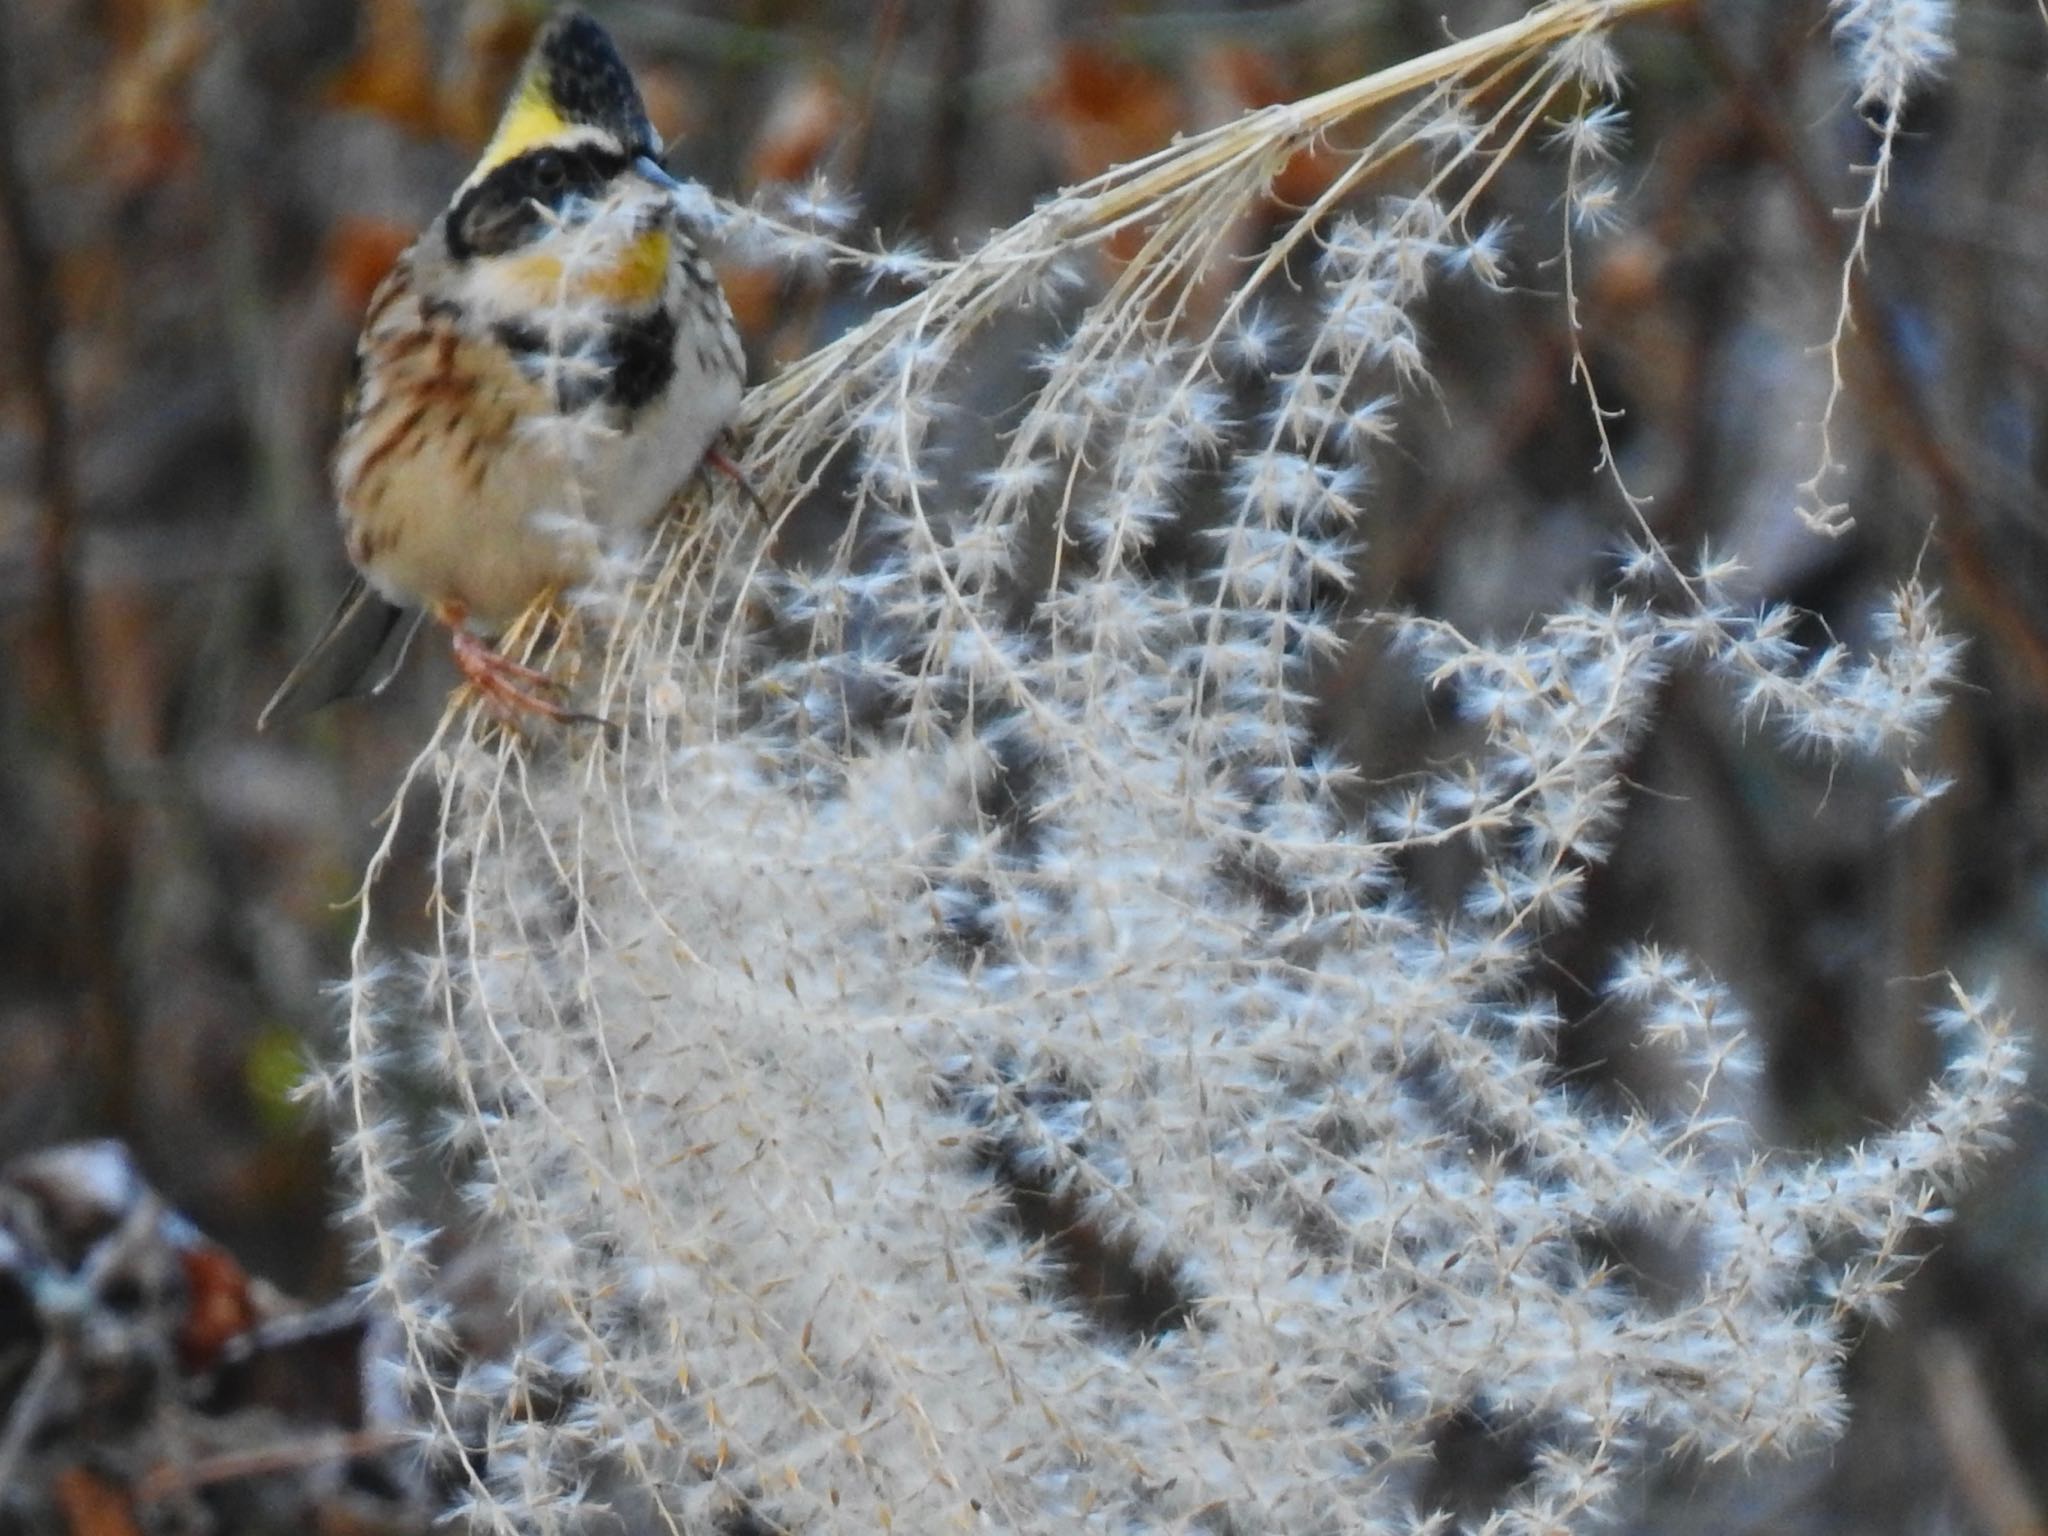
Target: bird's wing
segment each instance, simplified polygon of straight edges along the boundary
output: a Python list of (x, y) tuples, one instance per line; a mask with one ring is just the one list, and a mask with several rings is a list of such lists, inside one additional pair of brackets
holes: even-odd
[[(313, 644), (288, 674), (259, 715), (257, 726), (261, 731), (274, 721), (309, 713), (358, 691), (404, 611), (372, 591), (360, 575), (353, 579)], [(389, 680), (389, 674), (370, 691), (380, 691)]]

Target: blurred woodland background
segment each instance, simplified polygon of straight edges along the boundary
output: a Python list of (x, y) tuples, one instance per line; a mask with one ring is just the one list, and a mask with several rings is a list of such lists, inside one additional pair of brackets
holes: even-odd
[[(0, 0), (0, 1161), (86, 1135), (118, 1138), (147, 1182), (253, 1276), (314, 1303), (346, 1289), (351, 1259), (330, 1218), (327, 1130), (288, 1097), (305, 1051), (321, 1049), (374, 817), (454, 680), (441, 647), (423, 643), (395, 691), (259, 738), (254, 714), (340, 590), (345, 573), (324, 474), (358, 316), (375, 281), (461, 178), (545, 9), (513, 0)], [(2029, 1023), (2048, 998), (2048, 24), (2033, 0), (1964, 0), (1952, 67), (1913, 107), (1858, 299), (1838, 435), (1855, 530), (1832, 542), (1805, 532), (1792, 509), (1817, 460), (1830, 319), (1872, 137), (1853, 114), (1819, 0), (1701, 0), (1620, 32), (1632, 134), (1615, 226), (1577, 277), (1585, 335), (1622, 463), (1668, 545), (1731, 549), (1757, 597), (1790, 599), (1851, 641), (1887, 583), (1918, 562), (1971, 642), (1968, 676), (1931, 757), (1955, 788), (1894, 830), (1882, 782), (1837, 782), (1750, 742), (1681, 675), (1631, 771), (1646, 792), (1589, 893), (1585, 954), (1641, 929), (1690, 947), (1737, 990), (1766, 1038), (1774, 1144), (1838, 1145), (1896, 1117), (1936, 1061), (1914, 999), (1893, 982), (1942, 967), (1997, 975)], [(636, 67), (677, 170), (737, 199), (823, 177), (857, 204), (853, 226), (947, 251), (1017, 216), (1048, 191), (1244, 110), (1342, 82), (1517, 13), (1505, 0), (591, 0)], [(1640, 1530), (2048, 1532), (2048, 1147), (2034, 1114), (2005, 1162), (1970, 1192), (1887, 1330), (1857, 1350), (1857, 1417), (1834, 1455), (1651, 1490)], [(1481, 317), (1443, 299), (1428, 318), (1440, 408), (1412, 412), (1376, 491), (1367, 596), (1507, 634), (1579, 586), (1625, 528), (1570, 361), (1560, 273), (1537, 268)], [(726, 265), (757, 380), (881, 301), (860, 288)], [(1325, 729), (1369, 771), (1388, 759), (1369, 651), (1331, 682)], [(1555, 179), (1510, 170), (1490, 197), (1518, 226), (1556, 226)], [(1606, 1079), (1617, 1044), (1590, 1001), (1563, 1041), (1560, 1070)], [(1444, 1499), (1490, 1455), (1485, 1424), (1440, 1452)], [(69, 1530), (99, 1534), (132, 1528), (81, 1484), (63, 1504)], [(1274, 195), (1305, 202), (1322, 169), (1304, 155)], [(21, 1390), (21, 1337), (0, 1348), (0, 1394)], [(1556, 984), (1591, 998), (1566, 956)], [(402, 891), (383, 910), (426, 916)]]

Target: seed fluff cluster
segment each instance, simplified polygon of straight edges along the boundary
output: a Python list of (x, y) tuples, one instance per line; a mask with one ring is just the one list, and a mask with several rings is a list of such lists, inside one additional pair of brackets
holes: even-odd
[[(1321, 96), (1257, 112), (1060, 195), (961, 259), (865, 254), (823, 218), (717, 211), (730, 247), (870, 276), (902, 297), (754, 393), (747, 456), (777, 529), (721, 489), (680, 516), (631, 579), (587, 611), (580, 692), (621, 734), (514, 738), (453, 711), (415, 769), (439, 783), (434, 951), (409, 965), (379, 960), (364, 916), (342, 1062), (322, 1077), (346, 1136), (375, 1302), (402, 1325), (390, 1384), (477, 1529), (850, 1532), (1541, 1533), (1591, 1528), (1649, 1454), (1744, 1457), (1811, 1444), (1840, 1427), (1845, 1332), (1885, 1303), (1957, 1178), (1995, 1142), (2022, 1068), (2011, 1026), (1985, 994), (1953, 984), (1937, 1017), (1947, 1065), (1902, 1128), (1830, 1155), (1766, 1155), (1744, 1129), (1753, 1056), (1737, 1001), (1691, 958), (1647, 942), (1609, 957), (1604, 1003), (1669, 1064), (1656, 1093), (1617, 1107), (1559, 1074), (1545, 943), (1573, 923), (1630, 791), (1624, 768), (1675, 669), (1696, 669), (1789, 750), (1908, 762), (1959, 662), (1928, 589), (1902, 585), (1857, 650), (1803, 648), (1788, 610), (1744, 608), (1723, 565), (1667, 552), (1641, 516), (1620, 576), (1505, 639), (1363, 601), (1357, 578), (1378, 455), (1429, 377), (1418, 306), (1442, 289), (1485, 304), (1534, 236), (1485, 221), (1488, 187), (1515, 156), (1556, 173), (1579, 239), (1618, 212), (1602, 169), (1621, 133), (1606, 29), (1656, 0), (1557, 0), (1515, 22)], [(1375, 780), (1317, 731), (1318, 687), (1364, 647), (1447, 717), (1458, 750)], [(1472, 1422), (1517, 1451), (1514, 1470), (1457, 1524), (1430, 1480), (1434, 1448)], [(483, 1250), (510, 1301), (510, 1343), (479, 1349), (445, 1266)], [(1311, 206), (1274, 212), (1265, 190), (1290, 157), (1313, 150), (1336, 167)], [(456, 1170), (464, 1209), (428, 1218), (410, 1169), (425, 1154)], [(1650, 1288), (1611, 1255), (1651, 1237), (1681, 1276)], [(1858, 51), (1890, 14), (1931, 8), (1864, 0), (1839, 12)], [(990, 336), (1035, 326), (1034, 358), (990, 371)], [(555, 422), (570, 456), (588, 422)]]

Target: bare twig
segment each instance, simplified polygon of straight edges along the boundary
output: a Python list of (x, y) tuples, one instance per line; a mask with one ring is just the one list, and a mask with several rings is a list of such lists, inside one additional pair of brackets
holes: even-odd
[[(1847, 388), (1860, 394), (1880, 419), (1893, 450), (1919, 466), (1935, 493), (1935, 526), (1958, 592), (1996, 642), (1995, 651), (2013, 658), (2017, 670), (2037, 697), (2048, 697), (2048, 637), (2029, 614), (2028, 606), (1985, 544), (1974, 510), (1980, 491), (1933, 424), (1884, 326), (1866, 326), (1849, 333), (1866, 365), (1848, 374)], [(1782, 114), (1765, 94), (1768, 85), (1749, 76), (1703, 20), (1694, 29), (1703, 58), (1722, 82), (1743, 121), (1765, 154), (1785, 176), (1809, 239), (1834, 269), (1847, 272), (1849, 302), (1858, 312), (1869, 309), (1870, 274), (1859, 264), (1850, 264), (1851, 251), (1827, 198), (1818, 189)]]
[(134, 1494), (137, 1505), (146, 1505), (208, 1486), (380, 1454), (401, 1444), (404, 1436), (393, 1430), (366, 1430), (312, 1434), (254, 1450), (226, 1453), (182, 1465), (162, 1464), (151, 1469), (135, 1485)]

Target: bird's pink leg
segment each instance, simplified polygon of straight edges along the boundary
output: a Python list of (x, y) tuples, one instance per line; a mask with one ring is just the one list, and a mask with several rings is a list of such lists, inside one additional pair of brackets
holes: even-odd
[(522, 712), (540, 715), (558, 723), (603, 723), (595, 717), (571, 711), (533, 690), (550, 690), (558, 686), (546, 673), (514, 661), (463, 627), (467, 612), (460, 603), (446, 602), (435, 606), (434, 617), (451, 630), (454, 659), (465, 680), (498, 712), (509, 717)]

